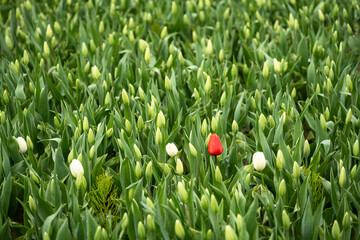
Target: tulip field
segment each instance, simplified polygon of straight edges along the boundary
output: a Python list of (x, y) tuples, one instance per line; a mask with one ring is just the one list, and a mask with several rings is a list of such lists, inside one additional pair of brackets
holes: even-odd
[(360, 2), (356, 0), (124, 0), (0, 0), (0, 239), (52, 239), (56, 240), (85, 239), (103, 240), (114, 239), (204, 239), (208, 240), (265, 239), (358, 239), (360, 235), (360, 160), (359, 150), (360, 128)]

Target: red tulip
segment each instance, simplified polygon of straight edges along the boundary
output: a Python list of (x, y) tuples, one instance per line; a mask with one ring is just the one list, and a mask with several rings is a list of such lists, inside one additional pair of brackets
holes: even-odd
[(223, 152), (223, 148), (219, 137), (217, 134), (213, 133), (210, 137), (208, 145), (208, 150), (209, 154), (215, 156), (219, 155)]

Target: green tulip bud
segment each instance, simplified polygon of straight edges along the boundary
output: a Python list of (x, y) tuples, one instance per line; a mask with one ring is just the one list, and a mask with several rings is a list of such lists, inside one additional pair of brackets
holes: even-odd
[(239, 214), (238, 213), (236, 220), (236, 224), (238, 232), (240, 233), (243, 227), (243, 217)]
[(27, 51), (25, 50), (24, 49), (23, 56), (22, 60), (25, 65), (28, 65), (29, 61), (29, 56)]
[(271, 114), (270, 116), (269, 114), (268, 118), (268, 122), (271, 128), (275, 127), (275, 122)]
[(353, 145), (353, 154), (354, 156), (358, 156), (359, 152), (359, 143), (358, 138)]
[(269, 62), (267, 61), (265, 61), (262, 72), (263, 77), (266, 79), (268, 78), (270, 70), (269, 66)]
[(149, 104), (148, 103), (147, 107), (149, 119), (151, 119), (155, 117), (155, 112), (154, 107)]
[(177, 188), (179, 196), (184, 203), (187, 203), (188, 199), (188, 194), (182, 182), (178, 182)]
[(94, 239), (95, 240), (101, 240), (101, 226), (98, 226), (95, 232)]
[(125, 105), (129, 105), (130, 101), (127, 93), (124, 88), (122, 91), (122, 101), (124, 104)]
[(193, 157), (197, 157), (197, 151), (195, 147), (190, 143), (189, 142), (189, 146), (190, 152)]
[(202, 195), (201, 200), (201, 204), (204, 210), (208, 210), (208, 201), (205, 195)]
[(89, 128), (89, 124), (88, 119), (85, 115), (83, 122), (83, 130), (84, 132), (88, 132)]
[(320, 21), (323, 22), (324, 22), (325, 18), (323, 13), (322, 12), (320, 8), (318, 11), (318, 16)]
[(332, 231), (331, 230), (332, 236), (333, 238), (337, 240), (340, 239), (340, 228), (338, 223), (336, 219), (333, 224)]
[(149, 213), (147, 216), (147, 227), (150, 231), (154, 231), (155, 229), (155, 223), (151, 215)]
[(92, 146), (95, 142), (95, 136), (93, 131), (91, 127), (89, 130), (88, 137), (88, 143)]
[(207, 131), (207, 122), (205, 118), (202, 123), (201, 130), (202, 137), (203, 136), (205, 136)]
[(211, 56), (213, 52), (213, 48), (211, 40), (209, 38), (207, 45), (205, 49), (205, 55), (210, 56)]
[(128, 135), (129, 134), (130, 135), (132, 131), (132, 126), (129, 120), (125, 119), (125, 129)]
[(138, 234), (140, 238), (141, 239), (145, 239), (146, 237), (146, 230), (144, 224), (140, 221), (138, 224)]
[(157, 128), (155, 138), (155, 142), (157, 145), (161, 145), (163, 140), (163, 137), (161, 132), (159, 128)]
[(346, 124), (350, 123), (352, 116), (352, 111), (353, 110), (349, 109), (345, 120), (345, 124)]
[(324, 113), (325, 117), (325, 120), (328, 121), (330, 117), (330, 112), (328, 107), (327, 106)]
[(204, 89), (206, 94), (210, 94), (209, 93), (211, 89), (211, 81), (210, 76), (207, 76), (207, 78)]
[(288, 230), (290, 227), (291, 223), (288, 215), (284, 209), (282, 212), (282, 218), (283, 224), (285, 229)]
[(307, 139), (306, 141), (305, 139), (304, 144), (304, 149), (303, 147), (304, 156), (307, 157), (310, 155), (310, 145)]
[(297, 162), (295, 161), (293, 165), (293, 174), (292, 174), (295, 179), (298, 179), (300, 176), (300, 168)]
[(281, 66), (279, 61), (275, 58), (273, 60), (274, 69), (276, 73), (280, 73), (281, 71)]
[(13, 44), (11, 38), (7, 35), (5, 35), (5, 42), (7, 46), (11, 51), (13, 47)]
[(259, 119), (259, 123), (262, 130), (263, 132), (265, 128), (265, 127), (267, 124), (267, 120), (265, 116), (261, 113)]
[(137, 179), (140, 179), (142, 174), (142, 171), (140, 162), (137, 161), (136, 163), (135, 170), (135, 175)]
[(109, 105), (111, 102), (111, 97), (109, 92), (107, 92), (105, 97), (104, 104), (105, 105)]
[(132, 145), (134, 146), (134, 150), (136, 155), (138, 159), (141, 159), (142, 158), (142, 154), (140, 150), (136, 144)]
[(35, 213), (37, 209), (37, 205), (35, 201), (32, 197), (32, 196), (29, 195), (29, 196), (28, 200), (30, 209), (32, 213)]
[(81, 48), (82, 52), (82, 54), (85, 58), (88, 54), (88, 50), (86, 45), (83, 41), (82, 46), (82, 50)]
[(347, 74), (346, 79), (346, 86), (349, 90), (351, 92), (353, 88), (353, 84), (350, 76), (348, 75), (350, 74)]
[(142, 116), (139, 116), (137, 123), (137, 127), (139, 131), (142, 131), (144, 128), (144, 122)]
[(100, 21), (99, 26), (99, 30), (98, 28), (99, 34), (102, 34), (104, 31), (104, 22), (102, 21)]
[(220, 183), (221, 181), (222, 183), (222, 175), (220, 170), (218, 166), (216, 166), (215, 175), (215, 180)]
[(175, 222), (175, 230), (176, 236), (180, 239), (184, 239), (185, 235), (185, 233), (182, 223), (177, 219)]
[(212, 240), (213, 238), (212, 230), (210, 229), (209, 229), (206, 234), (206, 240)]
[(224, 105), (226, 102), (226, 92), (222, 92), (224, 93), (221, 95), (220, 101), (220, 105), (223, 106), (224, 106)]
[(342, 223), (342, 225), (344, 229), (348, 229), (350, 227), (351, 223), (351, 217), (348, 212), (345, 212)]
[(50, 49), (48, 44), (45, 40), (43, 47), (44, 57), (47, 58), (50, 54)]
[(224, 58), (224, 51), (222, 48), (219, 53), (219, 61), (222, 62)]
[(28, 135), (26, 138), (26, 142), (27, 146), (30, 151), (33, 151), (33, 144), (31, 139)]
[(230, 225), (226, 225), (225, 230), (225, 240), (237, 240), (238, 238), (238, 237), (233, 229)]
[(253, 96), (250, 98), (250, 105), (254, 111), (256, 108), (256, 102)]
[(279, 193), (281, 197), (284, 197), (286, 193), (286, 184), (284, 179), (280, 182), (279, 187)]
[(102, 235), (102, 239), (107, 240), (108, 240), (108, 236), (107, 232), (105, 228), (102, 228), (101, 235)]
[(95, 151), (95, 147), (93, 145), (90, 149), (89, 154), (89, 159), (92, 160), (93, 160)]
[(0, 112), (0, 123), (4, 125), (6, 123), (6, 119), (5, 112), (1, 111)]
[(176, 172), (178, 175), (182, 175), (183, 173), (183, 165), (182, 161), (178, 158), (176, 158)]
[(145, 53), (144, 58), (146, 63), (149, 63), (150, 61), (151, 56), (150, 49), (148, 46), (145, 51)]
[(355, 164), (351, 170), (350, 175), (351, 179), (354, 180), (357, 170), (357, 165)]
[(98, 80), (100, 78), (101, 74), (99, 70), (95, 64), (91, 69), (91, 74), (93, 79)]
[(155, 208), (155, 206), (151, 199), (148, 197), (147, 196), (146, 201), (147, 206), (148, 206), (152, 209), (154, 210)]
[(211, 130), (214, 132), (216, 132), (218, 126), (218, 122), (217, 118), (213, 117), (212, 116), (211, 126)]
[(126, 229), (128, 225), (128, 216), (126, 212), (125, 212), (122, 219), (121, 227), (122, 229)]
[(282, 171), (284, 169), (285, 163), (284, 157), (282, 151), (279, 149), (277, 153), (276, 161), (276, 165), (279, 170)]
[(172, 89), (171, 83), (169, 78), (167, 77), (169, 76), (165, 76), (165, 88), (167, 91), (171, 91)]
[(165, 26), (162, 30), (160, 35), (161, 39), (164, 39), (167, 35), (167, 27)]
[(156, 122), (156, 126), (159, 128), (161, 128), (161, 127), (165, 126), (166, 121), (165, 118), (165, 117), (162, 111), (161, 110), (158, 114)]
[(50, 239), (49, 235), (46, 231), (43, 236), (43, 240), (50, 240)]
[(233, 119), (232, 126), (232, 131), (235, 135), (237, 133), (239, 128), (237, 122), (234, 120)]
[(212, 212), (216, 214), (218, 211), (218, 203), (214, 195), (213, 194), (211, 195), (210, 204)]
[(145, 176), (147, 180), (150, 180), (152, 177), (153, 170), (152, 167), (152, 161), (150, 161), (147, 165), (145, 172)]
[(346, 168), (342, 167), (340, 172), (339, 179), (339, 184), (342, 189), (345, 185), (346, 183), (346, 178), (347, 178), (345, 169)]

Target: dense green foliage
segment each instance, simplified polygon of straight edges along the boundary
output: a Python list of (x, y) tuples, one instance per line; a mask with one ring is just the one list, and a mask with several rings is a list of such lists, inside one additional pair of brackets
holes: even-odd
[[(261, 0), (223, 1), (207, 0), (171, 1), (89, 0), (85, 1), (65, 0), (2, 0), (0, 26), (0, 238), (37, 239), (230, 239), (356, 239), (360, 234), (360, 168), (356, 165), (359, 160), (360, 106), (360, 77), (359, 70), (360, 48), (360, 13), (358, 0)], [(217, 133), (224, 149), (218, 157), (218, 168), (207, 150), (210, 133)], [(259, 150), (266, 157), (266, 168), (258, 172), (252, 163), (252, 155)], [(180, 151), (171, 158), (167, 153), (167, 143), (174, 143)]]

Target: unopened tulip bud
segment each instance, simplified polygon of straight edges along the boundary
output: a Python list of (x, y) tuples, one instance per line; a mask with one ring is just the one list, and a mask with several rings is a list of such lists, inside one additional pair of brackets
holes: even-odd
[(221, 181), (222, 183), (222, 175), (220, 170), (218, 166), (216, 166), (215, 175), (215, 180), (220, 183)]
[(146, 235), (146, 230), (144, 224), (140, 221), (138, 224), (138, 229), (137, 227), (139, 237), (141, 238), (139, 239), (145, 239)]
[(150, 180), (152, 177), (152, 171), (153, 173), (152, 165), (152, 161), (150, 161), (147, 165), (145, 172), (145, 176), (147, 180)]
[(90, 148), (89, 154), (89, 158), (91, 161), (94, 157), (95, 151), (95, 146), (93, 146)]
[(50, 49), (48, 43), (45, 41), (43, 46), (44, 56), (46, 59), (50, 54)]
[(243, 227), (244, 222), (243, 221), (243, 217), (239, 214), (238, 213), (236, 220), (236, 224), (238, 232), (240, 233)]
[(159, 128), (157, 128), (155, 136), (155, 142), (157, 145), (161, 145), (162, 144), (162, 140), (163, 140), (162, 134)]
[(358, 156), (359, 152), (359, 143), (358, 138), (353, 145), (353, 154), (354, 156)]
[(121, 227), (122, 229), (126, 229), (128, 225), (128, 216), (126, 212), (125, 212), (122, 219)]
[(88, 143), (92, 146), (95, 142), (95, 136), (93, 130), (90, 128), (88, 135)]
[(357, 165), (354, 165), (352, 169), (351, 168), (350, 176), (352, 180), (354, 180), (357, 170)]
[(212, 212), (216, 214), (218, 211), (218, 203), (214, 195), (211, 195), (210, 204), (210, 205)]
[(232, 64), (231, 73), (232, 77), (235, 78), (237, 74), (238, 71), (236, 65), (234, 64)]
[(165, 26), (162, 30), (160, 35), (161, 39), (164, 39), (167, 35), (167, 27)]
[(210, 94), (209, 93), (211, 89), (211, 81), (210, 76), (208, 76), (206, 81), (204, 89), (206, 94)]
[(150, 61), (151, 56), (150, 49), (148, 46), (145, 51), (145, 53), (144, 58), (146, 63), (149, 63)]
[(320, 124), (323, 130), (326, 131), (327, 127), (325, 118), (323, 114), (320, 114)]
[(153, 231), (155, 230), (155, 223), (152, 216), (149, 214), (147, 216), (147, 222), (146, 220), (148, 230)]
[(27, 51), (25, 50), (24, 49), (23, 56), (22, 60), (25, 65), (28, 65), (29, 61), (29, 56)]
[(98, 80), (100, 78), (101, 74), (99, 70), (95, 64), (91, 69), (91, 74), (93, 79)]
[(176, 172), (178, 175), (182, 175), (183, 173), (183, 165), (182, 161), (178, 158), (176, 160)]
[(132, 131), (132, 126), (129, 120), (126, 119), (125, 122), (125, 129), (128, 135), (130, 135)]
[(277, 153), (276, 161), (276, 165), (281, 172), (284, 169), (285, 163), (284, 157), (282, 151), (279, 149)]
[(324, 114), (326, 122), (327, 121), (328, 121), (330, 117), (330, 112), (328, 107), (326, 107)]
[(324, 22), (325, 18), (323, 13), (320, 8), (318, 11), (318, 16), (320, 21), (323, 22)]
[(297, 162), (295, 161), (293, 165), (293, 172), (292, 176), (296, 179), (298, 179), (300, 176), (300, 168)]
[(79, 175), (83, 175), (84, 174), (84, 170), (82, 165), (80, 161), (76, 159), (73, 159), (70, 164), (70, 170), (72, 175), (76, 178), (78, 178)]
[(250, 105), (253, 110), (257, 109), (256, 108), (256, 102), (254, 97), (252, 96), (251, 95), (250, 101)]
[(340, 228), (338, 223), (336, 219), (333, 224), (331, 234), (332, 232), (332, 237), (337, 240), (340, 239)]
[(273, 60), (274, 69), (276, 73), (280, 73), (281, 71), (281, 66), (279, 61), (275, 58)]
[(269, 68), (269, 62), (267, 61), (265, 61), (262, 72), (262, 74), (265, 79), (268, 78), (270, 69)]
[(345, 212), (342, 223), (342, 225), (344, 229), (348, 229), (350, 227), (351, 223), (351, 217), (348, 212)]
[(265, 116), (263, 116), (265, 115), (261, 113), (260, 117), (259, 118), (259, 123), (262, 130), (263, 132), (267, 124), (267, 120)]
[(99, 25), (99, 29), (98, 30), (101, 35), (104, 31), (104, 22), (102, 21), (100, 21)]
[(353, 110), (349, 109), (345, 120), (345, 124), (349, 124), (351, 120), (352, 116), (352, 111)]
[(291, 223), (288, 215), (284, 209), (282, 212), (282, 219), (284, 227), (286, 230), (290, 228)]
[(347, 178), (345, 169), (346, 168), (342, 167), (340, 172), (339, 179), (339, 184), (342, 189), (345, 185), (346, 183), (346, 178)]
[(178, 150), (175, 144), (173, 143), (168, 143), (166, 146), (166, 150), (167, 154), (171, 157), (175, 156), (178, 152)]
[(157, 118), (156, 123), (157, 128), (161, 128), (161, 127), (165, 126), (166, 121), (165, 118), (165, 117), (162, 111), (161, 110), (158, 114)]
[(185, 233), (182, 223), (177, 219), (175, 222), (175, 230), (176, 236), (180, 239), (184, 239), (185, 235)]
[(201, 132), (202, 136), (205, 136), (207, 131), (207, 123), (206, 119), (204, 119), (201, 126)]
[(273, 115), (269, 115), (268, 118), (268, 122), (271, 128), (275, 127), (275, 125), (276, 125), (274, 120), (272, 116)]
[(30, 175), (33, 181), (38, 184), (40, 183), (39, 177), (31, 170), (29, 171), (30, 173)]
[(179, 196), (180, 196), (181, 200), (185, 203), (187, 203), (188, 199), (188, 194), (182, 182), (178, 182), (177, 188)]
[(208, 201), (205, 195), (202, 195), (201, 200), (201, 204), (204, 210), (208, 210)]
[(353, 84), (350, 76), (348, 75), (350, 74), (347, 74), (346, 79), (346, 86), (349, 90), (351, 92), (353, 88)]
[(140, 162), (137, 162), (135, 168), (135, 175), (137, 179), (140, 179), (142, 174), (141, 166)]
[(190, 143), (189, 142), (189, 146), (190, 152), (193, 157), (197, 157), (197, 151), (195, 147)]
[(3, 126), (6, 122), (6, 119), (5, 112), (1, 111), (0, 112), (0, 122)]
[(239, 128), (237, 122), (234, 120), (233, 119), (232, 126), (232, 131), (235, 135), (237, 133)]
[(139, 41), (139, 46), (140, 50), (144, 53), (149, 46), (147, 42), (145, 40), (141, 39)]
[(33, 144), (31, 139), (28, 135), (26, 138), (26, 142), (27, 146), (30, 151), (33, 151)]
[(142, 116), (139, 116), (137, 123), (137, 127), (139, 131), (142, 131), (144, 128), (144, 122)]
[(226, 102), (226, 92), (222, 92), (224, 93), (221, 95), (220, 101), (220, 105), (223, 106), (224, 106), (224, 105)]
[(86, 132), (89, 130), (89, 124), (88, 119), (85, 115), (83, 122), (83, 131)]
[(28, 200), (30, 209), (32, 213), (35, 213), (37, 209), (37, 205), (35, 201), (32, 196), (29, 195), (29, 196)]
[(212, 117), (211, 126), (211, 130), (214, 132), (216, 132), (218, 125), (218, 121), (216, 117)]
[(105, 96), (104, 105), (109, 105), (111, 103), (111, 99), (110, 92), (107, 92)]
[(208, 56), (211, 56), (213, 52), (213, 48), (211, 40), (209, 39), (205, 50), (205, 54)]
[(226, 225), (225, 230), (225, 240), (237, 240), (238, 238), (238, 237), (233, 229), (230, 225)]
[(82, 54), (85, 58), (88, 54), (88, 50), (86, 45), (83, 41), (82, 46)]
[(306, 141), (305, 139), (304, 144), (304, 149), (303, 147), (304, 156), (307, 157), (310, 155), (310, 145), (307, 139)]
[(142, 158), (142, 154), (140, 150), (136, 144), (133, 145), (134, 147), (135, 154), (139, 160), (140, 159)]
[(224, 51), (222, 48), (219, 53), (219, 61), (222, 62), (224, 58)]
[(280, 182), (279, 187), (279, 192), (280, 196), (284, 197), (286, 193), (286, 184), (284, 179)]
[(170, 80), (167, 75), (165, 78), (165, 88), (167, 91), (171, 91), (172, 88)]
[(166, 63), (166, 67), (169, 68), (172, 66), (173, 62), (173, 56), (171, 53)]

